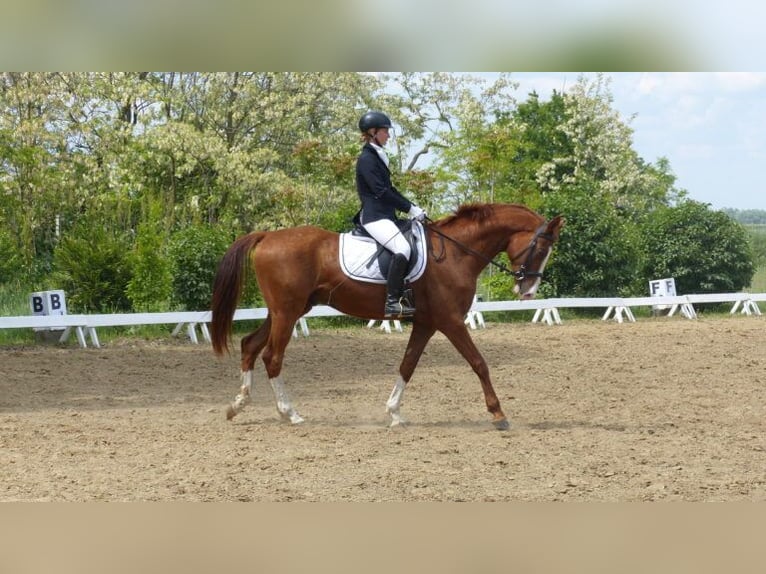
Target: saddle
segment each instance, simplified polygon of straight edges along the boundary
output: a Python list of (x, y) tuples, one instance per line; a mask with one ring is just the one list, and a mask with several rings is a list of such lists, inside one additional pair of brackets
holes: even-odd
[[(339, 262), (342, 270), (348, 277), (361, 281), (375, 283), (385, 283), (393, 254), (368, 234), (361, 225), (357, 225), (352, 231), (340, 234), (339, 245)], [(396, 220), (397, 225), (411, 247), (411, 255), (405, 277), (405, 282), (410, 283), (420, 278), (425, 270), (426, 263), (425, 248), (425, 232), (421, 223), (413, 220)]]

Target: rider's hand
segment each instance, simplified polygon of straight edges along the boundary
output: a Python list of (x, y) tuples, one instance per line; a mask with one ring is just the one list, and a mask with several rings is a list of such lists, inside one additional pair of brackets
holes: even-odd
[(425, 211), (417, 205), (413, 204), (412, 205), (408, 213), (409, 219), (414, 219), (421, 222), (425, 219), (426, 215)]

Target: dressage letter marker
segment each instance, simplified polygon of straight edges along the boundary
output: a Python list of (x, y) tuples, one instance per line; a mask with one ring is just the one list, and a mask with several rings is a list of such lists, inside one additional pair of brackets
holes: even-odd
[(30, 309), (33, 315), (47, 316), (52, 315), (67, 315), (65, 298), (65, 294), (63, 290), (55, 290), (51, 291), (36, 292), (30, 294)]
[(39, 294), (35, 293), (30, 296), (30, 304), (33, 315), (45, 315), (44, 298)]
[(650, 281), (649, 280), (650, 296), (677, 296), (674, 278), (664, 278)]

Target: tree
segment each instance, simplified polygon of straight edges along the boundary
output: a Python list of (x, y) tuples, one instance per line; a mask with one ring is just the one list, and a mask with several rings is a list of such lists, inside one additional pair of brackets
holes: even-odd
[(68, 173), (62, 161), (62, 155), (67, 146), (66, 133), (59, 130), (66, 112), (64, 103), (56, 96), (61, 90), (60, 75), (49, 73), (7, 73), (0, 74), (0, 180), (0, 225), (5, 226), (15, 239), (25, 268), (30, 271), (37, 263), (47, 263), (54, 241), (55, 217), (66, 201), (67, 177)]
[(645, 276), (650, 278), (674, 277), (678, 294), (728, 292), (739, 291), (750, 284), (754, 273), (753, 260), (745, 229), (721, 211), (712, 211), (707, 204), (688, 200), (676, 206), (661, 208), (641, 227), (646, 256)]
[(524, 189), (535, 190), (539, 197), (544, 190), (539, 184), (540, 175), (545, 165), (546, 174), (552, 165), (554, 176), (559, 179), (563, 179), (569, 169), (564, 161), (556, 158), (565, 158), (573, 155), (572, 142), (561, 127), (567, 120), (567, 107), (564, 95), (554, 90), (548, 102), (541, 102), (537, 93), (531, 93), (526, 101), (520, 104), (513, 113), (513, 117), (520, 126), (518, 152), (510, 165), (515, 173), (512, 183)]
[[(155, 127), (143, 137), (145, 173), (150, 177), (148, 187), (164, 192), (169, 217), (176, 223), (192, 222), (223, 223), (239, 231), (250, 230), (253, 226), (272, 228), (296, 223), (315, 223), (323, 218), (315, 212), (318, 206), (330, 211), (333, 205), (319, 199), (337, 195), (335, 188), (353, 188), (353, 161), (350, 157), (348, 142), (354, 140), (357, 109), (377, 83), (370, 77), (358, 74), (262, 73), (197, 74), (192, 77), (167, 74), (159, 76), (163, 105)], [(296, 189), (309, 190), (315, 201), (293, 203), (289, 214), (281, 203), (285, 196), (294, 195)]]
[(629, 125), (612, 106), (613, 98), (608, 77), (600, 74), (592, 80), (582, 76), (564, 97), (565, 110), (562, 122), (555, 128), (564, 136), (566, 144), (557, 147), (566, 153), (552, 158), (538, 170), (538, 181), (543, 192), (564, 189), (567, 185), (584, 183), (589, 186), (605, 200), (620, 208), (625, 214), (636, 217), (660, 206), (666, 205), (683, 197), (684, 192), (673, 187), (675, 179), (666, 160), (661, 158), (656, 166), (646, 163), (632, 148), (632, 129)]

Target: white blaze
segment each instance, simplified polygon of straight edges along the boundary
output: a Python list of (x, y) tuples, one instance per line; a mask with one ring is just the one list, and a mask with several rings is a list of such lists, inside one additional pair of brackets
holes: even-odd
[(514, 287), (514, 293), (519, 294), (524, 298), (533, 298), (535, 295), (540, 284), (543, 273), (548, 260), (551, 253), (550, 247), (547, 253), (538, 270), (541, 275), (535, 278), (535, 280), (529, 289), (525, 293), (520, 293), (519, 284), (517, 283)]

